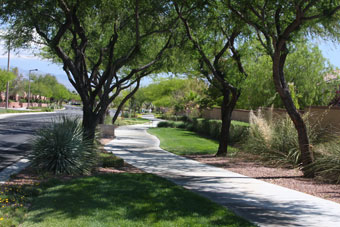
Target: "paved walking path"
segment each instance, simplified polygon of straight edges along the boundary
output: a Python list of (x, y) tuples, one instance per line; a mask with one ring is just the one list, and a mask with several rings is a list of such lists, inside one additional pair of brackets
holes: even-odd
[(229, 208), (239, 215), (260, 226), (304, 226), (333, 227), (340, 226), (340, 204), (306, 194), (245, 176), (223, 169), (204, 164), (172, 154), (159, 148), (159, 140), (155, 137), (149, 134), (145, 131), (153, 125), (136, 125), (116, 128), (116, 139), (105, 146), (107, 150), (122, 158), (127, 162), (147, 172), (159, 175), (211, 199), (212, 200)]

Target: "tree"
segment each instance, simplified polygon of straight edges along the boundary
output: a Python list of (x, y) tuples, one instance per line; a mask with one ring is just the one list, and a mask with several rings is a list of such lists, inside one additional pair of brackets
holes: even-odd
[(43, 75), (36, 75), (34, 74), (30, 76), (31, 80), (31, 90), (32, 94), (43, 96), (49, 98), (53, 101), (58, 102), (59, 102), (60, 106), (63, 100), (67, 100), (71, 98), (71, 94), (69, 90), (62, 84), (60, 84), (57, 80), (55, 76), (49, 74)]
[(71, 94), (69, 90), (62, 84), (57, 84), (53, 89), (53, 98), (59, 103), (60, 107), (61, 105), (64, 100), (69, 100), (71, 96)]
[[(302, 109), (308, 106), (315, 105), (327, 105), (334, 95), (334, 86), (325, 80), (327, 75), (333, 73), (334, 69), (326, 58), (322, 54), (320, 49), (312, 44), (305, 40), (301, 40), (294, 44), (290, 54), (287, 56), (287, 60), (284, 69), (285, 75), (290, 91), (294, 90), (296, 94), (296, 104)], [(240, 97), (237, 107), (244, 109), (255, 109), (266, 106), (284, 107), (279, 95), (276, 91), (273, 83), (271, 66), (272, 62), (270, 57), (266, 55), (263, 49), (257, 41), (249, 45), (249, 49), (258, 50), (248, 57), (245, 61), (244, 65), (249, 75), (242, 87), (243, 92)], [(251, 89), (257, 87), (262, 89)]]
[(289, 0), (269, 1), (223, 0), (230, 10), (238, 17), (253, 28), (259, 40), (272, 60), (272, 74), (276, 90), (278, 93), (288, 113), (294, 124), (297, 131), (303, 169), (305, 176), (314, 176), (306, 173), (305, 168), (313, 162), (313, 155), (310, 146), (306, 126), (300, 114), (297, 110), (291, 95), (288, 84), (285, 77), (284, 67), (290, 50), (290, 46), (296, 38), (300, 38), (305, 30), (320, 21), (333, 16), (340, 8), (340, 2), (331, 0), (322, 0), (318, 1), (312, 0)]
[(144, 1), (134, 0), (121, 1), (117, 0), (96, 1), (90, 0), (79, 1), (53, 0), (9, 0), (3, 2), (3, 21), (11, 24), (12, 31), (21, 31), (26, 34), (35, 31), (39, 36), (39, 42), (43, 42), (47, 48), (46, 56), (62, 63), (69, 80), (79, 94), (83, 103), (83, 126), (89, 138), (94, 138), (95, 129), (99, 121), (104, 115), (110, 103), (119, 95), (121, 91), (135, 84), (139, 84), (142, 77), (158, 70), (162, 67), (161, 58), (165, 51), (170, 45), (172, 39), (171, 30), (177, 19), (168, 7), (167, 1), (149, 0)]
[(0, 69), (0, 91), (4, 91), (6, 89), (6, 85), (8, 81), (9, 82), (15, 79), (16, 77), (16, 75), (14, 73), (10, 72)]
[(139, 89), (138, 90), (134, 95), (134, 103), (135, 111), (141, 112), (143, 107), (150, 107), (151, 102), (150, 101), (146, 96), (145, 93), (145, 87), (143, 87)]
[[(55, 86), (57, 86), (58, 83), (55, 77), (53, 76), (48, 75), (42, 76), (44, 75), (39, 75), (31, 74), (30, 77), (31, 81), (30, 84), (31, 88), (31, 92), (33, 95), (37, 95), (44, 96), (50, 98), (52, 98), (53, 94), (53, 90)], [(49, 76), (53, 78), (51, 82), (50, 79), (47, 79)]]
[(174, 79), (167, 79), (165, 80), (163, 79), (155, 83), (151, 84), (144, 89), (144, 94), (145, 92), (146, 99), (150, 100), (154, 106), (159, 107), (169, 107), (169, 108), (174, 106), (174, 100), (173, 96), (176, 91), (183, 90), (185, 89), (186, 81), (187, 80), (176, 78), (172, 78)]
[(219, 143), (219, 147), (216, 156), (226, 156), (229, 142), (229, 133), (231, 122), (231, 115), (234, 108), (241, 93), (239, 84), (247, 75), (242, 65), (240, 52), (238, 47), (242, 46), (242, 39), (246, 29), (242, 25), (241, 21), (235, 20), (221, 1), (191, 1), (180, 4), (176, 0), (174, 4), (179, 16), (184, 26), (187, 37), (191, 41), (193, 48), (198, 54), (199, 70), (212, 85), (218, 89), (223, 96), (223, 100), (221, 106), (221, 133)]

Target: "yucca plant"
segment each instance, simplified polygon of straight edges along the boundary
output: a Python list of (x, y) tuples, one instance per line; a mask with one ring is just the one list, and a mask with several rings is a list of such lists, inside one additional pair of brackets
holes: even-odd
[(84, 174), (90, 171), (95, 162), (95, 148), (92, 141), (85, 138), (84, 136), (84, 132), (78, 118), (70, 118), (63, 116), (57, 119), (56, 119), (49, 125), (37, 131), (36, 136), (32, 143), (33, 151), (30, 157), (32, 164), (32, 166), (42, 171), (48, 171), (57, 174)]

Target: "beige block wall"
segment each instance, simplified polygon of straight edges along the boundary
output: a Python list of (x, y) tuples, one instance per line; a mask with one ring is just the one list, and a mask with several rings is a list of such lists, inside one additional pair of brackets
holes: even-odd
[(237, 109), (232, 112), (232, 116), (231, 119), (233, 120), (245, 122), (249, 122), (250, 111), (249, 110), (245, 110)]
[(202, 117), (208, 119), (215, 119), (220, 120), (221, 118), (221, 114), (220, 110), (221, 112), (220, 108), (215, 108), (211, 109), (207, 109), (202, 111)]
[[(340, 107), (323, 107), (313, 106), (307, 108), (303, 111), (299, 112), (302, 114), (307, 113), (310, 115), (309, 118), (312, 123), (319, 121), (323, 126), (331, 125), (335, 127), (340, 128)], [(285, 116), (287, 112), (283, 109), (274, 109), (272, 113), (270, 108), (265, 108), (261, 110), (264, 117), (268, 119), (273, 117), (273, 119)], [(235, 120), (245, 122), (249, 122), (249, 118), (250, 112), (249, 110), (245, 110), (235, 109), (232, 114), (232, 120)], [(211, 109), (203, 110), (202, 117), (209, 119), (221, 119), (220, 114), (220, 108), (215, 108)]]
[(340, 130), (340, 107), (321, 107), (313, 106), (308, 108), (307, 109), (306, 107), (305, 112), (311, 115), (309, 117), (311, 121), (312, 122), (314, 123), (319, 121), (322, 126), (327, 126), (331, 125), (333, 127), (339, 128)]

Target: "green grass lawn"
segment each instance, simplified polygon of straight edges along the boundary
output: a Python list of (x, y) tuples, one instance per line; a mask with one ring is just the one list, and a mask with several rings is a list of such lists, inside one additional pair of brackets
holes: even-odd
[(146, 123), (151, 122), (147, 119), (139, 118), (125, 118), (123, 119), (117, 119), (116, 123), (115, 124), (120, 126), (125, 125), (143, 124)]
[(53, 185), (43, 189), (39, 196), (35, 197), (24, 221), (21, 226), (82, 226), (125, 226), (196, 226), (254, 226), (223, 207), (205, 198), (193, 193), (162, 178), (149, 174), (104, 174), (97, 176), (80, 178), (65, 182), (54, 183)]
[(0, 114), (13, 113), (22, 113), (31, 112), (33, 111), (21, 110), (16, 110), (6, 109), (8, 110), (4, 109), (0, 109)]
[[(129, 125), (142, 124), (150, 122), (149, 120), (141, 118), (120, 118), (120, 117), (116, 120), (115, 125), (120, 126)], [(105, 120), (105, 124), (111, 124), (112, 119), (111, 117), (107, 117)]]
[[(216, 154), (218, 147), (218, 141), (206, 138), (199, 135), (197, 133), (177, 128), (151, 128), (147, 131), (151, 134), (157, 136), (160, 141), (160, 147), (163, 149), (178, 155), (206, 154)], [(236, 151), (236, 148), (228, 147), (228, 148), (231, 153)]]
[(0, 109), (0, 114), (13, 113), (24, 113), (39, 112), (50, 112), (55, 110), (49, 108), (43, 107), (44, 108), (39, 107), (34, 110), (18, 110), (6, 109), (8, 110), (4, 109)]

